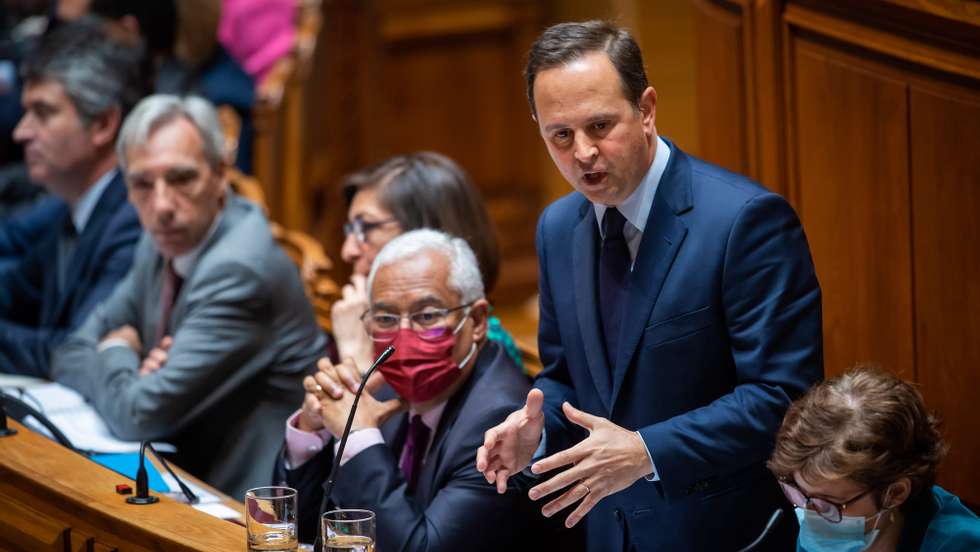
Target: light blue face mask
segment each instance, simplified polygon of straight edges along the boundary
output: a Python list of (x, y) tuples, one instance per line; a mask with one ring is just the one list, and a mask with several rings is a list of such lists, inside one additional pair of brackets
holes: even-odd
[(806, 552), (861, 552), (871, 546), (880, 532), (877, 526), (880, 516), (888, 510), (881, 510), (874, 517), (874, 528), (868, 533), (864, 532), (867, 518), (860, 516), (842, 516), (841, 522), (833, 523), (823, 518), (816, 511), (796, 507), (795, 511), (800, 527), (798, 543), (800, 549)]

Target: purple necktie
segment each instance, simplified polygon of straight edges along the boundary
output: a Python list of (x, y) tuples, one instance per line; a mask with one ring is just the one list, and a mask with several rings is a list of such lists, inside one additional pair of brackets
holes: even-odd
[(430, 435), (430, 429), (424, 424), (420, 415), (415, 415), (411, 418), (405, 443), (402, 452), (400, 463), (400, 468), (408, 484), (409, 493), (414, 493)]
[(153, 343), (153, 347), (158, 346), (163, 337), (168, 334), (166, 332), (173, 307), (183, 282), (183, 280), (176, 272), (173, 267), (173, 260), (168, 260), (164, 266), (162, 276), (162, 284), (160, 298), (160, 316), (157, 328), (156, 338)]
[(616, 208), (607, 208), (602, 221), (603, 235), (599, 263), (599, 308), (608, 363), (611, 371), (615, 371), (618, 345), (626, 301), (626, 280), (630, 270), (631, 261), (628, 247), (623, 232), (626, 220)]

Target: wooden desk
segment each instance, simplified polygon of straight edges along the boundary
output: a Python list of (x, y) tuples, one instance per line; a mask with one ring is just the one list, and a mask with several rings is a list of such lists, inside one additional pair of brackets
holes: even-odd
[[(143, 506), (128, 505), (114, 490), (115, 485), (129, 480), (11, 421), (10, 425), (19, 431), (16, 436), (0, 438), (0, 550), (51, 551), (93, 551), (97, 552), (162, 550), (171, 551), (210, 551), (241, 550), (246, 547), (245, 527), (207, 515), (162, 495), (158, 504)], [(240, 510), (240, 505), (229, 499), (225, 503)]]

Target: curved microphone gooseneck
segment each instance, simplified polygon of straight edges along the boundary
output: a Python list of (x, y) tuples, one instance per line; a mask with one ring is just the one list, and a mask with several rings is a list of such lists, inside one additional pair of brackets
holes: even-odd
[[(394, 347), (389, 345), (377, 358), (369, 369), (364, 375), (354, 397), (345, 428), (342, 434), (338, 449), (335, 454), (329, 477), (323, 487), (324, 492), (319, 511), (321, 515), (326, 508), (340, 467), (340, 462), (351, 430), (354, 417), (358, 403), (368, 380), (375, 370), (389, 358), (394, 352)], [(314, 546), (315, 551), (322, 551), (322, 536), (321, 531), (317, 530), (317, 537)]]
[(749, 552), (757, 548), (766, 538), (781, 519), (784, 512), (782, 509), (776, 509), (771, 515), (762, 533), (751, 543), (747, 546), (739, 550), (738, 552)]

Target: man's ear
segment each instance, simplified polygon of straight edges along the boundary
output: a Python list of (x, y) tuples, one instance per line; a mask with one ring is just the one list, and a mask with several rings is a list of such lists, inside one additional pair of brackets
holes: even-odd
[(489, 311), (490, 307), (488, 302), (484, 297), (474, 302), (471, 307), (469, 315), (473, 322), (473, 341), (480, 342), (486, 337), (488, 330), (488, 325)]
[(638, 105), (644, 127), (651, 130), (655, 127), (655, 123), (657, 96), (654, 87), (647, 87), (641, 96)]
[(122, 119), (121, 110), (118, 106), (114, 106), (105, 112), (94, 118), (90, 123), (88, 127), (93, 145), (100, 148), (106, 145), (114, 146), (119, 131), (122, 123)]

